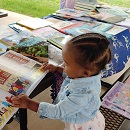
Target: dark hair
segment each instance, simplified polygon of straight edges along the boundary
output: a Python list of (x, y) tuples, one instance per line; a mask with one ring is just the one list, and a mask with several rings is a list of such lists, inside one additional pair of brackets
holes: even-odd
[(111, 58), (111, 53), (109, 45), (110, 43), (108, 39), (104, 36), (100, 34), (96, 33), (87, 33), (85, 34), (80, 35), (76, 37), (75, 37), (69, 41), (68, 41), (67, 45), (71, 46), (70, 47), (70, 51), (74, 53), (74, 57), (76, 62), (81, 66), (90, 70), (95, 71), (97, 73), (104, 69), (107, 63), (108, 64), (110, 62)]

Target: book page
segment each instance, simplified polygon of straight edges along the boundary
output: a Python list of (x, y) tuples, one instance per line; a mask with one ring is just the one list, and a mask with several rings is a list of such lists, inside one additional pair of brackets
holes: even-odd
[(3, 71), (7, 72), (13, 76), (16, 77), (14, 78), (12, 78), (11, 81), (15, 79), (15, 78), (19, 79), (19, 80), (23, 82), (24, 81), (25, 81), (27, 86), (29, 87), (27, 89), (26, 87), (26, 92), (24, 91), (28, 96), (38, 84), (45, 75), (45, 73), (39, 68), (41, 68), (41, 64), (40, 63), (35, 61), (20, 54), (10, 50), (6, 53), (0, 56), (0, 69), (1, 67)]
[(13, 108), (10, 104), (10, 103), (6, 101), (6, 96), (10, 97), (12, 95), (17, 95), (21, 93), (25, 93), (26, 95), (30, 95), (31, 93), (44, 77), (45, 77), (46, 73), (40, 70), (41, 66), (41, 64), (40, 63), (33, 60), (22, 55), (11, 50), (7, 52), (0, 56), (0, 129), (4, 128), (3, 127), (13, 115), (18, 109)]
[(11, 106), (9, 102), (7, 102), (5, 98), (6, 96), (10, 97), (12, 95), (6, 91), (5, 91), (2, 89), (0, 89), (0, 129), (2, 129), (8, 121), (14, 114), (15, 113), (16, 113), (18, 109)]

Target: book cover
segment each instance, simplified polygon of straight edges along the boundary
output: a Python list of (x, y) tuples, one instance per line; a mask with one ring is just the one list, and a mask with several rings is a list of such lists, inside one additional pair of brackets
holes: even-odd
[(47, 18), (44, 20), (54, 23), (56, 23), (64, 21), (65, 20), (57, 19), (59, 18), (50, 17), (48, 18)]
[(117, 82), (109, 91), (103, 98), (103, 102), (102, 105), (107, 107), (127, 117), (128, 118), (130, 118), (130, 84), (123, 83), (121, 82)]
[(104, 19), (103, 20), (103, 21), (114, 24), (115, 23), (125, 20), (127, 18), (124, 18), (120, 16), (114, 16)]
[(49, 42), (59, 48), (62, 49), (62, 48), (65, 44), (65, 43), (71, 39), (72, 37), (73, 39), (73, 37), (69, 35), (64, 35), (66, 36), (61, 36), (55, 37), (48, 39)]
[[(44, 39), (45, 40), (46, 40), (53, 37), (59, 36), (63, 36), (66, 35), (62, 33), (55, 29), (51, 27), (42, 27), (44, 28), (40, 28), (32, 31), (32, 34), (40, 37)], [(45, 34), (45, 32), (46, 32), (46, 33)]]
[(30, 30), (24, 27), (23, 27), (16, 23), (12, 23), (8, 25), (10, 28), (19, 33), (19, 32), (27, 30), (30, 31)]
[(119, 26), (114, 25), (114, 26), (107, 31), (105, 32), (108, 34), (115, 35), (120, 33), (126, 30), (127, 30), (127, 28)]
[(3, 127), (13, 115), (17, 110), (16, 108), (12, 107), (9, 101), (6, 101), (5, 97), (8, 96), (10, 97), (12, 95), (17, 95), (21, 93), (25, 93), (28, 95), (32, 94), (31, 93), (43, 78), (44, 77), (46, 73), (40, 70), (42, 64), (24, 56), (20, 54), (10, 50), (11, 51), (8, 51), (2, 55), (0, 57), (0, 113), (0, 129), (4, 128)]
[(0, 41), (8, 47), (10, 47), (14, 45), (16, 45), (21, 42), (24, 41), (28, 40), (30, 38), (35, 36), (29, 31), (21, 31), (21, 32), (14, 34), (8, 36), (1, 39)]
[(48, 62), (48, 44), (50, 43), (48, 43), (41, 38), (39, 37), (35, 37), (31, 38), (25, 41), (21, 42), (20, 43), (16, 45), (11, 47), (11, 51), (12, 50), (21, 54), (37, 61), (41, 63)]
[(29, 18), (31, 19), (26, 19), (18, 21), (17, 24), (21, 25), (22, 26), (26, 27), (33, 30), (33, 29), (37, 29), (43, 27), (53, 24), (53, 23), (44, 19), (38, 18)]
[(0, 34), (0, 39), (6, 37), (10, 35), (16, 34), (16, 32), (6, 25), (2, 25), (1, 27), (0, 25), (0, 31), (1, 29)]
[(75, 27), (65, 30), (66, 33), (73, 36), (76, 36), (87, 33), (91, 32), (93, 31), (89, 29), (88, 26), (89, 25), (84, 24), (83, 25)]
[(102, 12), (92, 15), (90, 15), (91, 17), (99, 20), (103, 20), (102, 21), (107, 18), (115, 16), (115, 15), (107, 13), (108, 12)]
[(76, 23), (74, 23), (70, 21), (61, 21), (63, 22), (59, 22), (55, 24), (51, 25), (50, 26), (60, 31), (60, 30), (64, 28), (75, 24)]
[(74, 9), (85, 10), (83, 11), (91, 10), (92, 11), (96, 9), (96, 3), (92, 2), (90, 2), (83, 0), (76, 0), (74, 7)]
[(101, 23), (101, 24), (93, 28), (94, 31), (99, 31), (100, 29), (101, 32), (105, 32), (114, 26), (114, 25), (107, 23)]

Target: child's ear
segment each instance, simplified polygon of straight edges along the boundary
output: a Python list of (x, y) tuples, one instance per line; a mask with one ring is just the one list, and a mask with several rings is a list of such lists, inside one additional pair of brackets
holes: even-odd
[(86, 68), (83, 73), (84, 77), (89, 77), (91, 74), (90, 70), (86, 70)]

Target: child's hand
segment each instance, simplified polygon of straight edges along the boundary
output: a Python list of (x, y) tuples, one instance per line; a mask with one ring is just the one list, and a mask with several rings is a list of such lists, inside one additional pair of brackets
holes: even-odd
[(17, 96), (13, 96), (9, 98), (10, 97), (6, 97), (6, 98), (8, 102), (8, 99), (12, 100), (10, 101), (12, 106), (19, 108), (28, 108), (30, 100), (31, 100), (29, 97), (24, 94), (21, 94)]
[(42, 66), (41, 70), (43, 70), (47, 72), (47, 73), (56, 71), (57, 70), (57, 66), (50, 64), (46, 63), (45, 62)]

